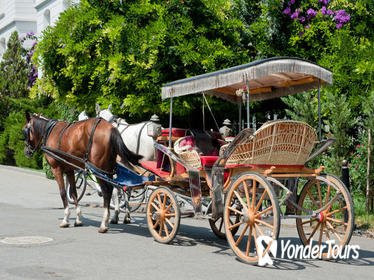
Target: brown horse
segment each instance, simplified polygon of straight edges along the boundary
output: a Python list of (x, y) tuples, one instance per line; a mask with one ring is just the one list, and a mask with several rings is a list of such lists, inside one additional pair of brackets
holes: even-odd
[[(50, 120), (42, 116), (34, 114), (25, 113), (27, 122), (22, 131), (25, 137), (25, 155), (30, 158), (36, 149), (40, 148), (44, 151), (46, 160), (49, 164), (58, 184), (60, 193), (64, 208), (64, 218), (59, 227), (68, 227), (70, 212), (64, 184), (63, 173), (67, 175), (72, 191), (72, 196), (75, 202), (76, 210), (76, 215), (75, 226), (82, 226), (81, 211), (78, 204), (77, 197), (74, 174), (74, 170), (78, 167), (85, 168), (87, 164), (91, 164), (109, 177), (112, 177), (117, 155), (119, 155), (123, 164), (129, 167), (129, 162), (137, 165), (140, 157), (129, 151), (123, 142), (120, 133), (110, 123), (102, 119), (90, 119), (83, 121), (72, 123), (61, 121)], [(101, 179), (97, 178), (102, 190), (104, 205), (104, 213), (99, 232), (103, 233), (108, 230), (109, 212), (109, 207), (113, 189), (112, 185)]]

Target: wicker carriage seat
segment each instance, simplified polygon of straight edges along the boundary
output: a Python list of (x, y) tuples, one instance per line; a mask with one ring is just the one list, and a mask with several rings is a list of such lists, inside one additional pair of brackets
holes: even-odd
[(251, 136), (246, 139), (240, 144), (236, 148), (231, 156), (227, 160), (226, 165), (230, 166), (235, 165), (282, 165), (286, 166), (295, 165), (304, 165), (310, 154), (317, 140), (317, 136), (313, 128), (306, 123), (298, 121), (286, 120), (277, 120), (265, 123)]
[[(194, 136), (187, 136), (182, 138), (181, 138), (175, 142), (174, 147), (175, 152), (188, 166), (192, 168), (201, 169), (205, 167), (211, 167), (215, 162), (218, 158), (218, 149), (212, 145), (208, 142), (202, 143), (200, 141), (201, 147), (198, 140), (197, 142)], [(202, 151), (205, 151), (205, 155)]]

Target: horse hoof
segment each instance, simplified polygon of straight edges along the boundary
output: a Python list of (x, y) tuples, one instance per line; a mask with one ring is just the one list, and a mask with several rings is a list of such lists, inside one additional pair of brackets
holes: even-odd
[(79, 227), (83, 226), (83, 223), (81, 222), (75, 222), (74, 225), (74, 227)]
[(126, 224), (130, 224), (131, 223), (131, 219), (129, 218), (124, 218), (124, 219), (123, 223)]
[(60, 225), (60, 228), (68, 228), (69, 227), (69, 223), (62, 222)]
[(110, 224), (118, 224), (118, 219), (111, 219), (110, 222)]
[(108, 228), (102, 228), (100, 227), (98, 232), (101, 233), (106, 233), (108, 230)]

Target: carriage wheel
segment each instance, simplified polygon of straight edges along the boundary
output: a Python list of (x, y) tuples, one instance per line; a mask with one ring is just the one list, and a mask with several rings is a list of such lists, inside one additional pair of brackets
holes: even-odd
[[(87, 177), (85, 177), (83, 172), (81, 171), (77, 171), (79, 172), (75, 172), (75, 179), (77, 195), (77, 201), (79, 202), (82, 198), (85, 192), (87, 184)], [(69, 203), (74, 204), (74, 200), (71, 193), (71, 189), (68, 178), (66, 175), (65, 182), (67, 197)]]
[[(324, 207), (326, 208), (314, 217), (298, 218), (296, 221), (297, 228), (300, 239), (304, 245), (308, 245), (313, 240), (312, 246), (317, 244), (322, 248), (318, 253), (321, 258), (327, 259), (334, 255), (338, 249), (329, 253), (327, 248), (329, 248), (327, 241), (336, 242), (330, 246), (338, 245), (342, 247), (349, 243), (352, 234), (354, 222), (353, 202), (349, 192), (344, 184), (337, 178), (331, 175), (324, 175), (321, 180), (315, 179), (308, 181), (303, 188), (299, 198), (298, 205), (309, 210), (316, 211)], [(300, 215), (307, 215), (299, 209), (296, 214)], [(326, 246), (324, 249), (322, 246)]]
[(155, 240), (161, 243), (168, 243), (172, 241), (176, 235), (179, 227), (180, 221), (180, 211), (175, 195), (169, 189), (161, 187), (153, 191), (148, 201), (147, 208), (147, 220), (148, 228)]
[[(268, 236), (275, 240), (278, 238), (280, 225), (279, 207), (277, 199), (273, 189), (269, 182), (261, 175), (255, 173), (245, 173), (233, 182), (227, 194), (224, 212), (224, 223), (226, 230), (227, 239), (231, 248), (240, 260), (252, 264), (257, 263), (259, 259), (259, 247), (256, 241), (259, 236)], [(231, 225), (231, 218), (233, 213), (238, 214), (240, 220), (236, 223)], [(272, 242), (269, 242), (264, 249), (263, 256), (269, 251)], [(236, 228), (236, 232), (232, 231)]]

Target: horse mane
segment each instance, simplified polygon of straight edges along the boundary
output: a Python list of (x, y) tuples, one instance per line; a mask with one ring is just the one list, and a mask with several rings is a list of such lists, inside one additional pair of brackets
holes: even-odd
[(49, 121), (49, 119), (42, 115), (38, 115), (34, 114), (32, 116), (34, 120), (33, 125), (34, 134), (40, 136), (44, 135), (47, 124)]

